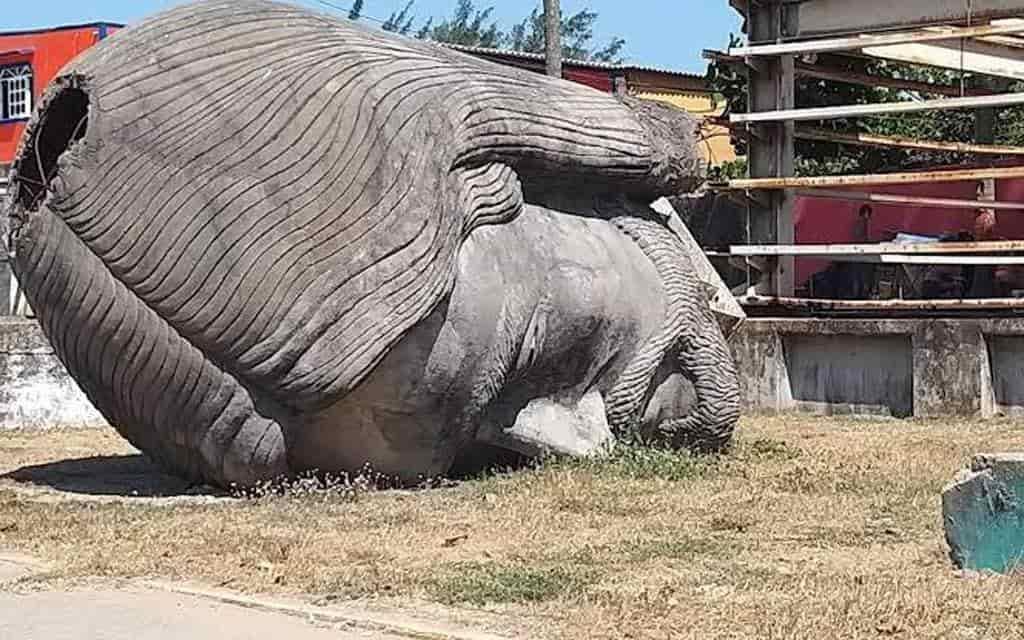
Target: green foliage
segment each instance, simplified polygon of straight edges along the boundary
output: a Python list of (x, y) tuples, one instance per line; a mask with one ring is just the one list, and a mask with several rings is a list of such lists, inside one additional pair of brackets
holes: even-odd
[(609, 477), (632, 480), (661, 480), (671, 482), (679, 482), (691, 480), (704, 476), (718, 462), (715, 457), (697, 456), (685, 451), (679, 451), (636, 444), (619, 443), (609, 455), (577, 458), (561, 458), (549, 463), (549, 467), (586, 471), (600, 477)]
[[(798, 175), (831, 175), (884, 172), (964, 163), (970, 158), (955, 153), (862, 147), (797, 139), (796, 171)], [(975, 114), (971, 111), (932, 111), (918, 114), (904, 114), (833, 120), (806, 124), (838, 133), (859, 133), (938, 141), (972, 141), (975, 135)], [(796, 107), (804, 108), (919, 100), (939, 97), (928, 93), (882, 87), (869, 87), (797, 76)], [(980, 78), (954, 71), (919, 67), (887, 61), (832, 57), (827, 66), (854, 73), (957, 87), (972, 87), (981, 82)], [(748, 109), (747, 78), (742, 69), (728, 63), (714, 61), (708, 66), (707, 79), (710, 86), (724, 98), (727, 113), (745, 113)], [(1024, 109), (1000, 109), (996, 130), (996, 143), (1017, 145), (1024, 144)], [(734, 138), (733, 143), (740, 154), (746, 154), (746, 140)], [(731, 34), (730, 47), (739, 44), (742, 40)]]
[[(415, 32), (415, 37), (453, 44), (510, 50), (542, 54), (545, 50), (545, 32), (543, 11), (537, 5), (527, 17), (506, 32), (492, 18), (494, 6), (478, 7), (475, 0), (459, 0), (452, 16), (443, 19), (429, 18)], [(567, 59), (588, 60), (616, 63), (621, 61), (621, 54), (626, 44), (623, 38), (615, 38), (602, 46), (594, 44), (594, 28), (599, 15), (595, 12), (585, 9), (574, 14), (562, 17), (563, 54)], [(409, 0), (402, 10), (392, 13), (382, 26), (384, 30), (408, 35), (412, 32), (416, 18), (413, 12), (415, 0)], [(358, 2), (360, 12), (362, 3)]]
[(355, 21), (359, 20), (362, 16), (362, 11), (364, 7), (365, 0), (355, 0), (349, 12), (348, 17), (349, 20)]
[(381, 26), (383, 30), (401, 34), (402, 35), (408, 35), (412, 28), (415, 16), (412, 12), (413, 5), (415, 0), (409, 0), (407, 4), (399, 11), (392, 13), (389, 17)]
[(437, 23), (431, 17), (417, 33), (417, 38), (462, 45), (495, 48), (501, 46), (504, 36), (497, 23), (489, 20), (494, 8), (476, 9), (473, 0), (459, 0), (453, 16)]
[(718, 165), (710, 167), (708, 171), (708, 181), (712, 183), (726, 182), (733, 179), (739, 179), (747, 177), (747, 162), (746, 158), (741, 157), (734, 160), (723, 162)]
[[(598, 17), (596, 12), (584, 9), (568, 17), (563, 16), (561, 24), (561, 32), (563, 44), (563, 54), (566, 59), (603, 61), (604, 62), (621, 62), (620, 54), (625, 45), (625, 39), (615, 38), (600, 49), (595, 50), (592, 46), (593, 29)], [(514, 26), (506, 36), (506, 44), (511, 50), (535, 53), (543, 53), (545, 49), (545, 34), (544, 15), (540, 7), (535, 7), (529, 16)]]
[(593, 580), (585, 569), (558, 566), (549, 568), (532, 566), (519, 563), (461, 563), (451, 566), (450, 570), (430, 585), (429, 590), (434, 598), (446, 604), (458, 604), (467, 603), (479, 606), (488, 604), (538, 602), (574, 593), (578, 593)]

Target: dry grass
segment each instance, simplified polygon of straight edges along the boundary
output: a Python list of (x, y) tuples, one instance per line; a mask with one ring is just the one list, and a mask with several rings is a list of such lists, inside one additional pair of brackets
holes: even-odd
[[(1006, 422), (974, 423), (859, 422), (788, 417), (744, 420), (734, 454), (720, 461), (629, 449), (609, 461), (552, 462), (541, 469), (488, 477), (443, 490), (297, 497), (187, 505), (38, 501), (0, 484), (0, 547), (36, 554), (54, 562), (58, 576), (151, 576), (197, 579), (246, 591), (311, 593), (323, 601), (368, 597), (416, 598), (501, 611), (527, 621), (536, 635), (567, 638), (1024, 638), (1024, 580), (1014, 578), (960, 579), (948, 565), (939, 516), (939, 490), (974, 453), (1024, 448), (1024, 425)], [(127, 447), (106, 433), (73, 432), (41, 435), (0, 435), (0, 472), (64, 457), (127, 452)]]

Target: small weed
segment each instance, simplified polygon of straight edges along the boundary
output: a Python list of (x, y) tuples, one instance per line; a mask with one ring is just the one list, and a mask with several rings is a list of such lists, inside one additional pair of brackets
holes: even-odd
[(662, 480), (670, 482), (678, 482), (696, 479), (705, 475), (717, 462), (717, 458), (697, 456), (685, 451), (678, 451), (635, 445), (619, 445), (607, 456), (570, 459), (562, 458), (549, 462), (547, 466), (564, 469), (586, 471), (600, 477), (635, 480)]
[(636, 563), (654, 560), (684, 560), (691, 559), (696, 556), (709, 554), (715, 552), (719, 547), (713, 541), (686, 537), (670, 539), (654, 539), (630, 541), (620, 545), (618, 551), (630, 561)]
[(728, 532), (743, 533), (755, 525), (756, 521), (752, 518), (743, 514), (724, 514), (712, 518), (709, 523), (709, 530), (717, 532)]
[(563, 567), (551, 567), (547, 568), (528, 566), (522, 564), (474, 563), (463, 563), (452, 566), (447, 575), (433, 582), (427, 589), (432, 597), (446, 604), (470, 603), (476, 605), (530, 602), (539, 602), (582, 591), (593, 581), (593, 575), (588, 571)]
[(754, 460), (784, 462), (800, 458), (802, 454), (801, 450), (784, 441), (767, 438), (760, 438), (737, 446), (735, 452), (738, 457), (748, 460)]

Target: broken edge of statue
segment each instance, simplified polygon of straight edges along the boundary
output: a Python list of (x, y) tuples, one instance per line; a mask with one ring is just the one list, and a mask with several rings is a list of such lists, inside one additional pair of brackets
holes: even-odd
[(180, 475), (221, 485), (245, 484), (306, 470), (343, 471), (366, 466), (411, 481), (481, 459), (495, 450), (584, 454), (599, 450), (617, 435), (634, 434), (672, 446), (717, 452), (728, 443), (738, 417), (738, 385), (734, 364), (686, 245), (648, 203), (690, 188), (701, 172), (694, 121), (680, 112), (485, 62), (432, 44), (393, 36), (281, 4), (256, 0), (219, 0), (179, 7), (114, 35), (67, 66), (45, 93), (26, 131), (12, 172), (11, 239), (14, 269), (56, 352), (93, 403), (135, 446)]
[(1024, 560), (1024, 452), (1014, 454), (978, 455), (972, 461), (969, 470), (964, 470), (943, 492), (942, 500), (944, 525), (951, 558), (957, 568), (976, 571), (986, 570), (1001, 573), (1008, 573), (1019, 570)]

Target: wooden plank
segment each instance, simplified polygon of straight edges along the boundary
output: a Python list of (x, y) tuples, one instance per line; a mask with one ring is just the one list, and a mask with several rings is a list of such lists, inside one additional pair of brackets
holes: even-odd
[(876, 186), (954, 182), (993, 179), (1024, 178), (1024, 166), (1015, 167), (951, 170), (881, 174), (870, 174), (835, 176), (776, 178), (753, 178), (732, 180), (727, 183), (727, 188), (744, 190), (767, 189), (811, 189), (856, 186)]
[(917, 140), (912, 138), (883, 136), (862, 133), (846, 134), (813, 127), (797, 127), (796, 136), (801, 139), (831, 142), (853, 145), (886, 148), (897, 148), (981, 155), (1024, 156), (1024, 147), (967, 143)]
[(975, 210), (982, 209), (1017, 211), (1024, 210), (1024, 203), (998, 202), (984, 200), (966, 200), (872, 193), (845, 191), (834, 191), (823, 189), (797, 192), (798, 196), (813, 198), (832, 199), (859, 202), (865, 202), (882, 205), (904, 206), (908, 205), (934, 208), (965, 209)]
[(957, 98), (946, 98), (913, 102), (901, 102), (780, 110), (730, 114), (730, 121), (734, 123), (756, 123), (814, 121), (877, 115), (911, 113), (939, 110), (968, 109), (1011, 106), (1024, 104), (1024, 93), (1008, 93), (1006, 94)]
[(1012, 23), (960, 28), (956, 27), (931, 30), (916, 30), (875, 35), (859, 35), (851, 37), (829, 38), (774, 44), (758, 44), (729, 48), (728, 53), (733, 56), (758, 57), (858, 50), (867, 47), (873, 47), (967, 39), (988, 36), (1024, 33), (1024, 24)]
[(730, 254), (736, 256), (791, 256), (827, 258), (841, 256), (854, 256), (894, 254), (898, 255), (921, 254), (937, 255), (944, 254), (968, 254), (1024, 252), (1024, 241), (1008, 241), (960, 242), (908, 243), (836, 244), (810, 244), (734, 245), (730, 247)]

